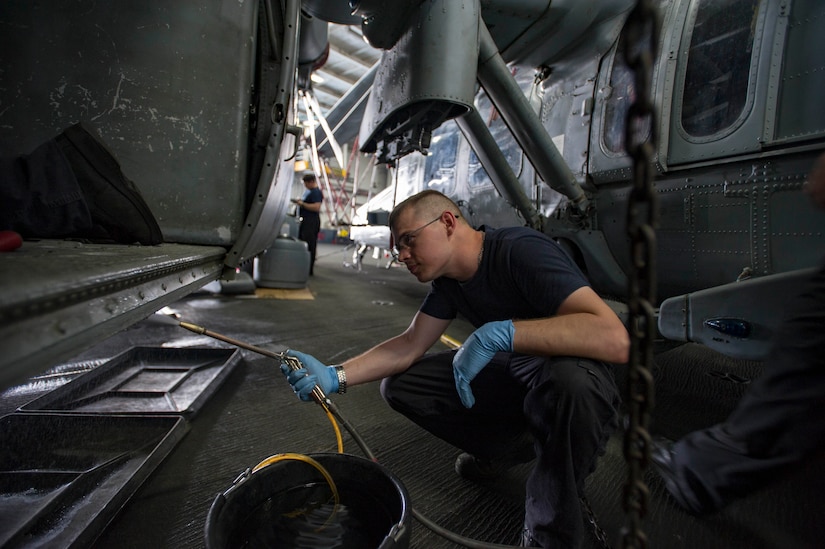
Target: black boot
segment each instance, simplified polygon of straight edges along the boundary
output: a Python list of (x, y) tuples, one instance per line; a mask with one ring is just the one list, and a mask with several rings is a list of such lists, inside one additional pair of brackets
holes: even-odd
[(685, 510), (697, 516), (705, 514), (710, 511), (696, 496), (690, 488), (687, 482), (677, 474), (673, 461), (674, 456), (673, 443), (660, 437), (654, 437), (653, 446), (651, 453), (651, 462), (653, 469), (663, 481), (667, 490), (674, 500)]

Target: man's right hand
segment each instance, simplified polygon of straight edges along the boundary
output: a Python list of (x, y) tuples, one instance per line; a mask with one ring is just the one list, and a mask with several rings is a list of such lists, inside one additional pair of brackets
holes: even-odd
[(296, 370), (292, 370), (285, 364), (281, 364), (280, 368), (295, 392), (301, 400), (308, 401), (312, 399), (311, 394), (316, 384), (320, 387), (325, 394), (330, 394), (338, 391), (339, 386), (338, 377), (334, 367), (325, 365), (312, 356), (298, 351), (287, 350), (286, 355), (297, 358), (303, 364), (303, 368)]

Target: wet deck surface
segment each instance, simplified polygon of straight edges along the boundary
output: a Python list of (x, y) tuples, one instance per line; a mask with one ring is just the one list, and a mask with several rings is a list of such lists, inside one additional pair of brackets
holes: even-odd
[[(189, 423), (189, 430), (98, 538), (95, 547), (203, 548), (205, 518), (216, 495), (228, 489), (239, 473), (274, 454), (289, 452), (305, 454), (336, 451), (335, 435), (327, 418), (315, 404), (299, 402), (271, 359), (244, 350), (241, 362)], [(385, 260), (365, 259), (361, 272), (343, 265), (352, 259), (344, 247), (322, 244), (308, 292), (288, 292), (272, 297), (195, 293), (171, 307), (186, 321), (271, 350), (291, 348), (310, 353), (328, 363), (338, 363), (405, 329), (428, 288), (400, 268), (384, 269)], [(490, 543), (516, 544), (522, 521), (524, 484), (530, 465), (518, 466), (493, 483), (477, 484), (460, 479), (452, 469), (458, 450), (435, 438), (389, 409), (372, 383), (333, 397), (342, 414), (354, 425), (381, 463), (402, 481), (417, 512), (462, 535)], [(821, 547), (825, 534), (822, 458), (796, 469), (793, 475), (717, 514), (700, 519), (683, 513), (667, 496), (660, 481), (647, 471), (651, 494), (644, 525), (651, 547), (754, 548)], [(726, 372), (749, 380), (759, 375), (759, 363), (732, 361), (692, 345), (663, 350), (657, 354), (654, 432), (672, 438), (724, 419), (748, 385), (732, 381)], [(74, 358), (59, 374), (4, 392), (0, 408), (4, 415), (87, 369), (134, 346), (223, 347), (228, 345), (149, 318)], [(627, 523), (620, 500), (627, 470), (622, 453), (622, 433), (615, 434), (587, 485), (587, 496), (611, 547), (620, 547), (621, 528)], [(459, 547), (412, 520), (411, 548), (430, 549)], [(467, 322), (455, 321), (447, 333), (461, 342), (472, 331)], [(347, 432), (343, 432), (345, 453), (364, 455)], [(603, 547), (589, 531), (584, 547)], [(616, 373), (621, 383), (626, 373), (620, 368)]]

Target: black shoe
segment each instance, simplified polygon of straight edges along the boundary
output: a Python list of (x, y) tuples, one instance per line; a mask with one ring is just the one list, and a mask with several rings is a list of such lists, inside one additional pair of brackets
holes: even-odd
[(498, 460), (486, 460), (477, 458), (471, 454), (467, 453), (462, 453), (457, 458), (455, 464), (455, 469), (458, 475), (465, 479), (480, 482), (492, 480), (502, 475), (509, 467), (505, 466), (503, 462)]
[(87, 203), (93, 222), (100, 226), (113, 240), (123, 243), (132, 243), (136, 241), (146, 245), (160, 244), (163, 240), (162, 234), (158, 224), (134, 183), (125, 177), (115, 157), (99, 139), (93, 130), (81, 123), (70, 127), (55, 138), (76, 177)]
[(510, 446), (512, 450), (499, 458), (489, 459), (483, 459), (466, 452), (459, 455), (455, 463), (455, 469), (458, 475), (468, 480), (479, 482), (489, 481), (499, 477), (514, 466), (531, 461), (535, 456), (532, 437), (524, 434)]
[(653, 441), (653, 446), (651, 452), (651, 461), (653, 470), (661, 477), (667, 490), (680, 507), (694, 515), (701, 515), (708, 512), (676, 472), (673, 462), (674, 452), (672, 442), (665, 439), (658, 439)]

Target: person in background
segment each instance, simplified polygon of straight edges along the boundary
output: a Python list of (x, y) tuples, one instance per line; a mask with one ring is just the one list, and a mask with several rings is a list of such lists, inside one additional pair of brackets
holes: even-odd
[(323, 194), (319, 187), (316, 176), (311, 173), (303, 175), (302, 180), (306, 189), (300, 199), (293, 199), (291, 200), (299, 206), (300, 225), (299, 230), (299, 239), (307, 243), (310, 254), (310, 267), (309, 274), (314, 275), (314, 266), (316, 255), (318, 235), (320, 231), (320, 211), (323, 201)]
[[(580, 547), (585, 532), (580, 497), (586, 480), (617, 423), (617, 408), (620, 401), (611, 363), (627, 362), (630, 336), (619, 318), (590, 286), (584, 275), (559, 244), (537, 230), (525, 227), (475, 229), (467, 223), (456, 204), (438, 191), (426, 190), (407, 199), (394, 209), (388, 222), (395, 242), (393, 254), (420, 282), (432, 282), (428, 294), (406, 331), (339, 365), (327, 366), (308, 354), (290, 350), (305, 366), (296, 372), (281, 368), (300, 399), (308, 401), (316, 382), (327, 394), (346, 391), (347, 386), (382, 379), (381, 394), (391, 407), (440, 438), (462, 450), (455, 463), (456, 472), (465, 479), (479, 482), (495, 478), (516, 464), (536, 460), (526, 486), (525, 519), (521, 544), (528, 547)], [(426, 354), (460, 313), (476, 328), (459, 350)]]
[[(799, 293), (788, 301), (782, 321), (773, 337), (773, 346), (765, 360), (762, 374), (755, 380), (724, 423), (690, 433), (674, 443), (658, 440), (651, 457), (654, 469), (663, 479), (667, 490), (681, 507), (692, 514), (701, 515), (717, 511), (733, 501), (764, 487), (819, 451), (825, 450), (825, 263), (823, 263)], [(825, 210), (825, 152), (818, 157), (804, 189), (817, 207)]]

